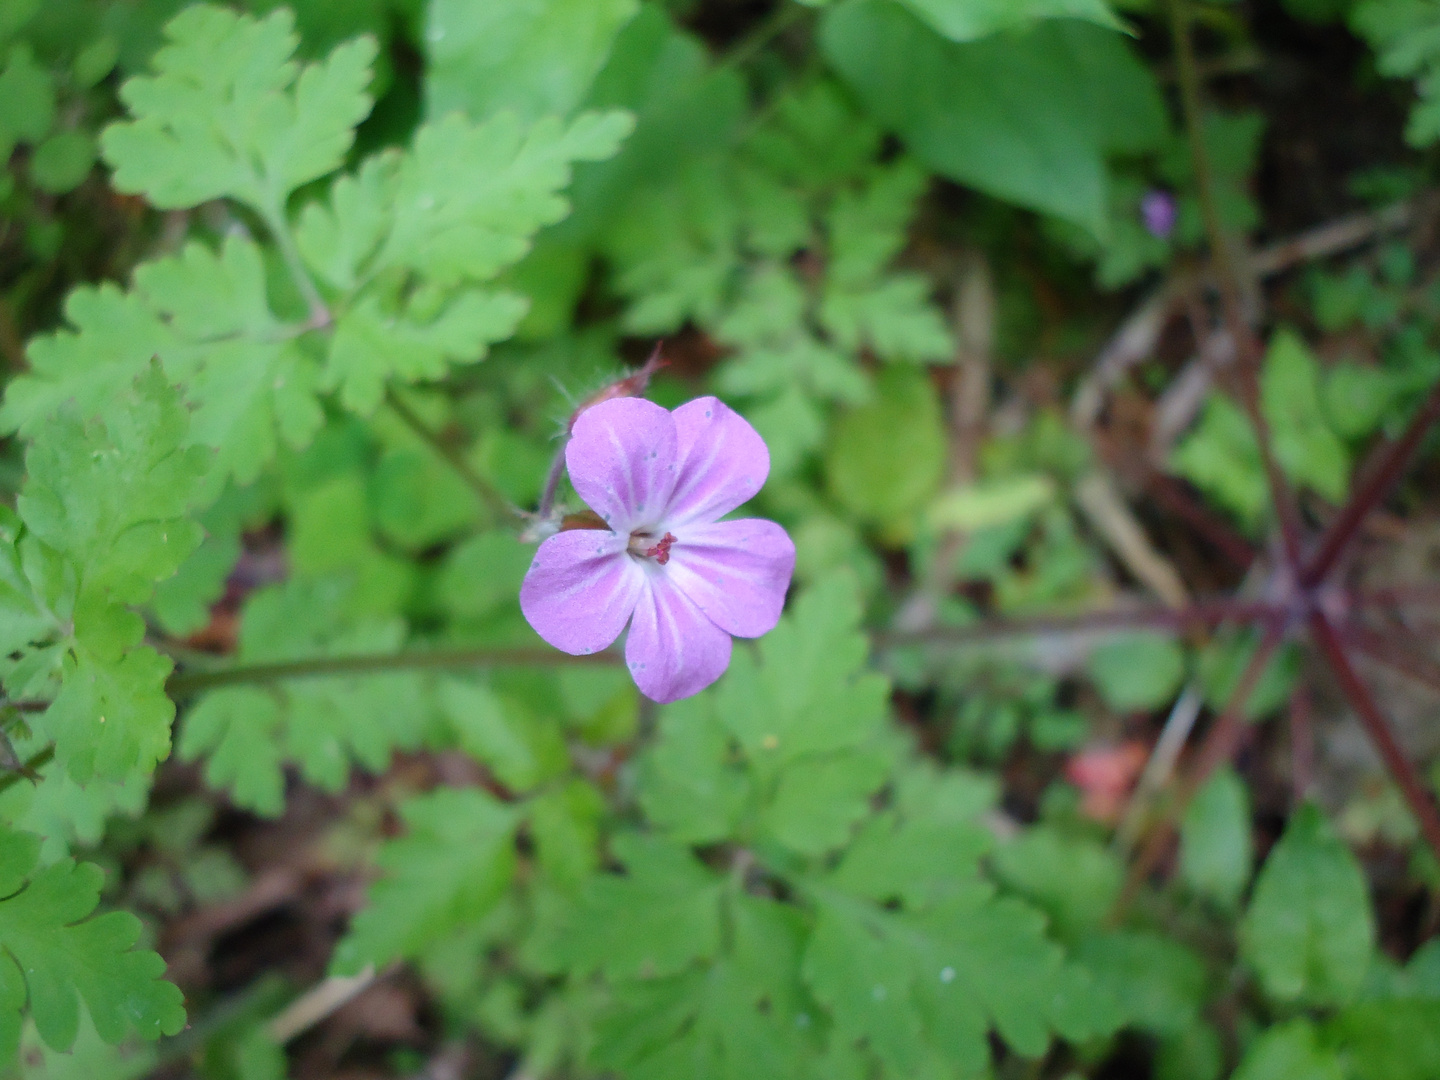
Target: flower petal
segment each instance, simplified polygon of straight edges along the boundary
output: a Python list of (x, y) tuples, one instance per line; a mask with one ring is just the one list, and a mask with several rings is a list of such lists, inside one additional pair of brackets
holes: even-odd
[(702, 613), (691, 600), (672, 584), (665, 573), (653, 571), (645, 574), (645, 587), (636, 606), (625, 649), (627, 664), (639, 690), (654, 701), (666, 703), (698, 693), (716, 680), (727, 669), (731, 656), (731, 638)]
[(624, 551), (629, 538), (605, 530), (581, 529), (562, 532), (548, 538), (538, 549), (520, 589), (520, 604), (527, 621), (546, 642), (574, 656), (596, 652), (614, 643), (630, 617), (643, 590), (645, 573)]
[(793, 542), (781, 525), (762, 519), (743, 519), (679, 527), (666, 570), (672, 582), (714, 623), (729, 634), (750, 639), (768, 633), (778, 623), (794, 568), (796, 555)]
[(568, 471), (576, 492), (616, 533), (628, 536), (633, 530), (657, 524), (672, 494), (677, 472), (677, 438), (674, 418), (665, 408), (640, 398), (619, 398), (602, 402), (583, 411), (575, 423), (565, 452)]
[(771, 460), (763, 439), (745, 419), (716, 398), (707, 396), (690, 401), (673, 411), (678, 438), (678, 474), (663, 523), (668, 529), (691, 522), (711, 522), (740, 506), (758, 493), (768, 475)]

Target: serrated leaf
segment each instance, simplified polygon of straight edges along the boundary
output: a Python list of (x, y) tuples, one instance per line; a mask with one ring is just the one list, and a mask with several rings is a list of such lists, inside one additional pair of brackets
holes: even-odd
[(883, 730), (889, 687), (887, 680), (863, 669), (869, 643), (857, 629), (861, 612), (854, 581), (842, 575), (817, 584), (803, 594), (777, 627), (758, 644), (758, 664), (749, 653), (737, 649), (729, 672), (713, 693), (720, 720), (742, 745), (754, 768), (772, 775), (779, 768), (802, 757), (856, 747), (872, 741)]
[(1374, 946), (1375, 928), (1365, 877), (1353, 854), (1333, 832), (1318, 808), (1308, 803), (1293, 815), (1283, 836), (1270, 853), (1260, 873), (1241, 928), (1241, 954), (1258, 974), (1265, 989), (1275, 1000), (1341, 1004), (1352, 998), (1359, 989)]
[[(226, 688), (202, 697), (183, 725), (179, 750), (185, 761), (209, 757), (206, 769), (210, 782), (228, 787), (236, 804), (266, 815), (278, 814), (283, 808), (283, 763), (295, 761), (306, 780), (328, 791), (341, 790), (355, 763), (375, 773), (386, 768), (395, 749), (416, 747), (433, 725), (431, 702), (423, 678), (415, 672), (384, 672), (372, 674), (334, 675), (289, 680), (266, 690)], [(248, 597), (242, 616), (237, 663), (268, 663), (395, 651), (406, 633), (400, 620), (358, 616), (349, 609), (350, 587), (337, 579), (307, 579), (257, 590)]]
[(18, 1043), (20, 1011), (26, 1002), (40, 1035), (53, 1050), (68, 1050), (76, 1038), (82, 1002), (102, 1039), (115, 1044), (132, 1030), (148, 1040), (176, 1033), (186, 1023), (180, 990), (161, 979), (166, 965), (156, 953), (132, 949), (142, 932), (138, 918), (119, 911), (93, 917), (104, 875), (97, 866), (66, 860), (36, 872), (39, 838), (5, 829), (0, 830), (0, 881), (5, 882), (7, 896), (0, 904), (0, 1061), (11, 1061)]
[(603, 160), (613, 155), (634, 125), (627, 113), (584, 113), (567, 124), (550, 117), (527, 127), (509, 113), (475, 126), (455, 113), (424, 126), (416, 134), (412, 149), (400, 159), (396, 171), (393, 222), (374, 262), (377, 267), (395, 266), (411, 270), (440, 284), (487, 279), (525, 254), (532, 234), (543, 225), (559, 221), (569, 209), (558, 191), (570, 181), (573, 162)]
[(514, 834), (519, 818), (518, 812), (479, 789), (440, 789), (402, 804), (399, 810), (408, 834), (386, 844), (377, 860), (385, 878), (370, 887), (368, 906), (355, 917), (348, 934), (338, 947), (332, 967), (339, 973), (353, 973), (368, 963), (379, 966), (398, 958), (415, 958), (430, 944), (483, 917), (509, 886), (515, 866)]
[(427, 7), (426, 40), (429, 59), (425, 82), (426, 110), (434, 118), (458, 109), (478, 121), (507, 108), (529, 121), (551, 114), (566, 115), (581, 103), (608, 56), (616, 35), (640, 8), (637, 0), (552, 0), (526, 4), (472, 4), (462, 0), (438, 0)]
[(165, 26), (166, 44), (153, 56), (154, 75), (134, 77), (123, 85), (120, 95), (135, 119), (112, 124), (101, 136), (105, 157), (115, 170), (112, 182), (120, 191), (142, 193), (158, 208), (185, 207), (223, 196), (239, 199), (273, 220), (283, 212), (285, 200), (295, 188), (337, 169), (353, 140), (353, 128), (370, 112), (369, 83), (377, 44), (368, 36), (336, 47), (323, 63), (300, 66), (291, 59), (298, 43), (290, 11), (281, 7), (262, 20), (203, 3), (185, 9)]
[(838, 1035), (848, 1040), (863, 1039), (895, 1075), (910, 1075), (924, 1058), (927, 1044), (962, 1072), (981, 1070), (990, 1059), (986, 1036), (991, 1027), (1022, 1056), (1038, 1056), (1045, 1051), (1052, 1029), (1076, 1039), (1115, 1028), (1120, 1019), (1113, 1002), (1095, 990), (1083, 971), (1066, 965), (1060, 949), (1043, 936), (1044, 916), (1014, 899), (995, 899), (986, 886), (976, 883), (923, 911), (895, 913), (832, 892), (822, 895), (816, 928), (807, 947), (804, 970), (807, 983), (832, 1012)]
[(614, 979), (664, 976), (679, 972), (696, 959), (713, 957), (720, 944), (720, 898), (723, 881), (699, 863), (686, 850), (667, 841), (630, 834), (614, 841), (615, 853), (625, 868), (624, 875), (600, 874), (590, 880), (557, 948), (558, 954), (577, 974), (599, 971)]
[(103, 419), (83, 423), (72, 416), (58, 417), (37, 435), (26, 456), (27, 482), (16, 503), (26, 526), (49, 546), (71, 558), (81, 570), (81, 594), (101, 601), (144, 602), (157, 579), (171, 574), (200, 542), (200, 527), (185, 517), (209, 463), (201, 449), (185, 447), (189, 418), (158, 371), (151, 371), (110, 404)]
[(570, 763), (562, 732), (553, 719), (529, 714), (484, 686), (448, 679), (439, 688), (439, 699), (443, 710), (455, 729), (461, 748), (488, 767), (502, 784), (516, 792), (524, 792), (564, 772)]
[(1124, 871), (1113, 853), (1090, 840), (1067, 837), (1050, 827), (1036, 827), (1022, 836), (998, 847), (992, 855), (992, 864), (1000, 881), (1047, 911), (1061, 934), (1074, 937), (1099, 926), (1111, 910), (1118, 896)]
[(385, 312), (376, 297), (366, 297), (341, 315), (331, 342), (325, 376), (328, 385), (339, 388), (342, 401), (355, 412), (368, 416), (381, 401), (386, 383), (392, 377), (408, 382), (439, 379), (447, 373), (450, 363), (475, 362), (485, 357), (489, 345), (510, 337), (527, 310), (527, 301), (516, 293), (464, 290), (432, 317), (422, 320), (407, 312)]
[(751, 792), (746, 773), (730, 760), (729, 737), (715, 716), (713, 696), (699, 695), (666, 707), (662, 712), (657, 739), (641, 761), (638, 796), (648, 818), (677, 840), (697, 844), (717, 841), (730, 837)]
[(792, 761), (780, 776), (773, 793), (760, 816), (759, 826), (768, 837), (801, 854), (818, 855), (842, 845), (850, 837), (851, 829), (869, 810), (871, 796), (889, 776), (894, 763), (883, 750), (864, 748), (823, 756), (807, 757)]

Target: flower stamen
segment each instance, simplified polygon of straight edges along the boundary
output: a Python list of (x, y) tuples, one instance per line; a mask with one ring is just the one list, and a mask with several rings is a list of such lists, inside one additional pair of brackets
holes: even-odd
[(669, 562), (671, 546), (677, 541), (673, 534), (666, 532), (658, 541), (652, 544), (653, 535), (638, 533), (632, 534), (628, 546), (628, 552), (639, 557), (654, 559), (658, 565), (665, 565)]

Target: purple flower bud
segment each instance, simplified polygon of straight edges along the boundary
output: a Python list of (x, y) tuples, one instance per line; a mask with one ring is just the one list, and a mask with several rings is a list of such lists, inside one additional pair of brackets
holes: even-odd
[(1147, 231), (1159, 239), (1168, 239), (1174, 229), (1177, 213), (1174, 197), (1170, 193), (1160, 190), (1150, 190), (1142, 198), (1140, 208), (1142, 221)]
[(733, 636), (751, 638), (766, 634), (778, 621), (794, 568), (796, 548), (781, 526), (761, 519), (717, 520), (755, 496), (768, 476), (769, 454), (763, 440), (748, 422), (712, 396), (696, 399), (670, 412), (648, 400), (621, 396), (593, 404), (578, 415), (564, 455), (574, 489), (605, 525), (564, 530), (542, 542), (522, 585), (519, 599), (526, 618), (543, 640), (575, 656), (608, 648), (629, 624), (624, 656), (641, 693), (661, 703), (689, 697), (713, 683), (729, 666)]

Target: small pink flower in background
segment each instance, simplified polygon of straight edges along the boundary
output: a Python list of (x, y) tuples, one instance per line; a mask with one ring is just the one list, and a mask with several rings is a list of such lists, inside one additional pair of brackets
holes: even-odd
[(1147, 231), (1160, 240), (1168, 239), (1176, 225), (1177, 209), (1174, 197), (1170, 193), (1153, 188), (1142, 197), (1140, 208), (1142, 222)]
[(591, 654), (612, 644), (629, 623), (624, 656), (636, 684), (645, 695), (662, 704), (692, 695), (713, 683), (729, 666), (733, 636), (751, 638), (768, 633), (779, 619), (795, 563), (794, 545), (780, 525), (761, 519), (718, 520), (756, 495), (769, 475), (769, 454), (764, 442), (747, 421), (713, 397), (703, 397), (670, 411), (642, 398), (614, 398), (585, 409), (575, 421), (564, 455), (574, 489), (608, 528), (563, 531), (543, 541), (520, 589), (521, 608), (534, 630), (551, 645), (573, 655)]

